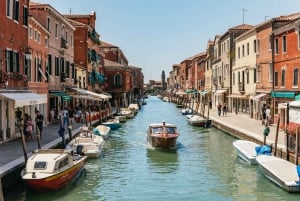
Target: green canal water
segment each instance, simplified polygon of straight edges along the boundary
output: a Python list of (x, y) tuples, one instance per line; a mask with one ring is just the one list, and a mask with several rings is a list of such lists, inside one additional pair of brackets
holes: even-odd
[[(172, 103), (163, 102), (156, 97), (150, 97), (135, 118), (127, 121), (120, 129), (112, 132), (111, 138), (106, 142), (103, 157), (98, 160), (89, 160), (86, 166), (86, 175), (75, 184), (56, 192), (50, 192), (38, 193), (28, 190), (23, 186), (14, 190), (5, 197), (5, 201), (114, 201), (144, 201), (153, 200), (173, 201), (177, 200), (196, 201), (206, 200), (227, 201), (235, 200), (248, 201), (275, 201), (279, 200), (294, 201), (300, 201), (300, 194), (289, 194), (266, 179), (260, 172), (258, 166), (252, 166), (245, 163), (237, 157), (232, 145), (235, 138), (215, 128), (204, 129), (188, 125), (179, 108)], [(177, 125), (181, 134), (178, 140), (177, 151), (159, 151), (149, 148), (146, 141), (146, 131), (149, 124), (164, 121)]]

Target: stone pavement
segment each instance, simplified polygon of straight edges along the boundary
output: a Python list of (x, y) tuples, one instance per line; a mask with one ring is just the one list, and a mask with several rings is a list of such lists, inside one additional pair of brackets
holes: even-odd
[[(237, 131), (257, 140), (263, 144), (264, 137), (263, 132), (265, 127), (266, 126), (262, 125), (261, 120), (257, 120), (249, 117), (249, 115), (241, 113), (236, 114), (236, 113), (227, 112), (226, 116), (221, 115), (220, 118), (218, 115), (217, 108), (213, 108), (208, 112), (206, 108), (205, 115), (205, 116), (209, 115), (209, 118), (214, 121), (219, 123), (220, 124)], [(286, 137), (285, 132), (279, 129), (278, 133), (278, 137), (277, 148), (280, 149), (285, 152), (286, 148)], [(276, 124), (271, 124), (273, 125), (269, 126), (270, 130), (269, 136), (267, 136), (266, 140), (266, 144), (271, 145), (271, 144), (275, 144), (276, 130), (277, 128)]]
[[(0, 178), (13, 171), (18, 168), (25, 166), (25, 161), (22, 146), (22, 142), (21, 137), (17, 139), (0, 144), (0, 151), (1, 155), (0, 160)], [(57, 125), (46, 125), (43, 129), (43, 135), (41, 141), (41, 147), (46, 149), (50, 148), (54, 148), (62, 144), (62, 139), (58, 133), (60, 127), (57, 123)], [(32, 151), (38, 148), (38, 144), (36, 138), (35, 131), (33, 131), (33, 140), (26, 140), (26, 146), (28, 155), (32, 154)], [(85, 126), (85, 123), (75, 123), (72, 127), (72, 136), (76, 135), (80, 131), (80, 127)], [(68, 130), (65, 130), (65, 137), (67, 141), (69, 138)]]

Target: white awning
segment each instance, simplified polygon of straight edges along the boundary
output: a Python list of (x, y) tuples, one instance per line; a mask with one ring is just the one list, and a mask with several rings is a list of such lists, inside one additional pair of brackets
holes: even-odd
[(90, 91), (78, 88), (71, 88), (76, 91), (81, 95), (89, 95), (96, 98), (104, 100), (108, 100), (113, 97), (110, 96), (112, 95), (102, 94), (101, 94)]
[(47, 103), (47, 95), (45, 94), (43, 94), (29, 93), (25, 92), (23, 93), (21, 92), (17, 93), (0, 93), (0, 96), (13, 100), (14, 100), (15, 104), (15, 107), (21, 107), (30, 105), (45, 104)]
[(253, 97), (255, 98), (252, 99), (258, 100), (263, 97), (267, 95), (268, 94), (262, 93), (260, 94), (259, 94)]
[(221, 94), (226, 92), (228, 90), (218, 90), (213, 94)]
[(95, 97), (84, 95), (73, 95), (73, 98), (83, 99), (88, 100), (94, 100), (101, 101), (103, 100)]

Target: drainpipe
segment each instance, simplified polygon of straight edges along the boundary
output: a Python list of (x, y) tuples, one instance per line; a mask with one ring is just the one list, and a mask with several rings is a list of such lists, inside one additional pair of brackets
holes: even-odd
[[(274, 87), (275, 89), (274, 82), (274, 59), (275, 55), (274, 46), (274, 35), (273, 31), (275, 28), (274, 23), (274, 19), (272, 19), (271, 23), (272, 31), (271, 38), (271, 42), (272, 58), (271, 62), (272, 66), (272, 74), (273, 72), (272, 79), (273, 79), (272, 84), (272, 88), (271, 95), (273, 91), (274, 93)], [(275, 105), (275, 97), (272, 97), (272, 103), (271, 116), (274, 124)]]

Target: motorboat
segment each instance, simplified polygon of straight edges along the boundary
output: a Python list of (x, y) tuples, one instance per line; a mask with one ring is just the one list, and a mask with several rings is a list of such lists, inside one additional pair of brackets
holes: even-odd
[(124, 123), (125, 123), (127, 119), (125, 115), (118, 115), (116, 116), (119, 120), (119, 122)]
[(256, 147), (259, 147), (260, 145), (254, 142), (245, 140), (235, 140), (233, 143), (233, 145), (236, 151), (238, 156), (242, 159), (248, 163), (254, 165), (252, 164), (257, 164), (256, 157), (257, 156)]
[(179, 134), (175, 125), (166, 123), (167, 122), (163, 122), (161, 123), (154, 123), (149, 125), (147, 132), (147, 141), (150, 146), (154, 148), (171, 149), (176, 149), (177, 138), (179, 137)]
[(111, 119), (109, 119), (105, 122), (100, 123), (105, 126), (107, 126), (111, 128), (111, 130), (115, 130), (121, 127), (121, 124), (118, 118), (119, 117), (115, 117)]
[(300, 166), (298, 166), (288, 161), (278, 157), (271, 155), (259, 155), (255, 158), (263, 175), (280, 187), (286, 191), (289, 192), (300, 192)]
[(131, 103), (133, 104), (129, 104), (128, 108), (132, 111), (134, 111), (132, 112), (136, 115), (138, 112), (140, 108), (138, 104), (136, 103)]
[(101, 156), (103, 147), (105, 142), (102, 136), (94, 134), (92, 130), (87, 127), (83, 127), (82, 126), (80, 134), (76, 136), (67, 144), (66, 149), (71, 150), (78, 154), (87, 156), (89, 158), (98, 158)]
[(40, 149), (33, 151), (33, 153), (28, 159), (26, 163), (25, 167), (21, 172), (21, 176), (27, 185), (37, 191), (56, 190), (60, 189), (64, 187), (68, 184), (73, 182), (80, 177), (84, 170), (84, 166), (87, 160), (87, 157), (74, 154), (69, 150), (59, 149)]
[(205, 127), (206, 128), (211, 127), (211, 120), (198, 115), (186, 115), (186, 118), (189, 124), (195, 126)]
[(121, 108), (119, 113), (118, 114), (118, 115), (125, 116), (126, 116), (126, 119), (131, 119), (135, 117), (135, 115), (133, 111), (131, 109), (127, 108)]
[(181, 111), (182, 115), (191, 115), (193, 113), (192, 109), (187, 108), (183, 108)]
[(166, 97), (166, 96), (161, 99), (165, 102), (170, 102), (170, 101), (169, 97)]
[(111, 128), (107, 126), (103, 125), (99, 125), (93, 129), (94, 134), (102, 136), (104, 140), (107, 140), (109, 138), (110, 134), (110, 132)]

